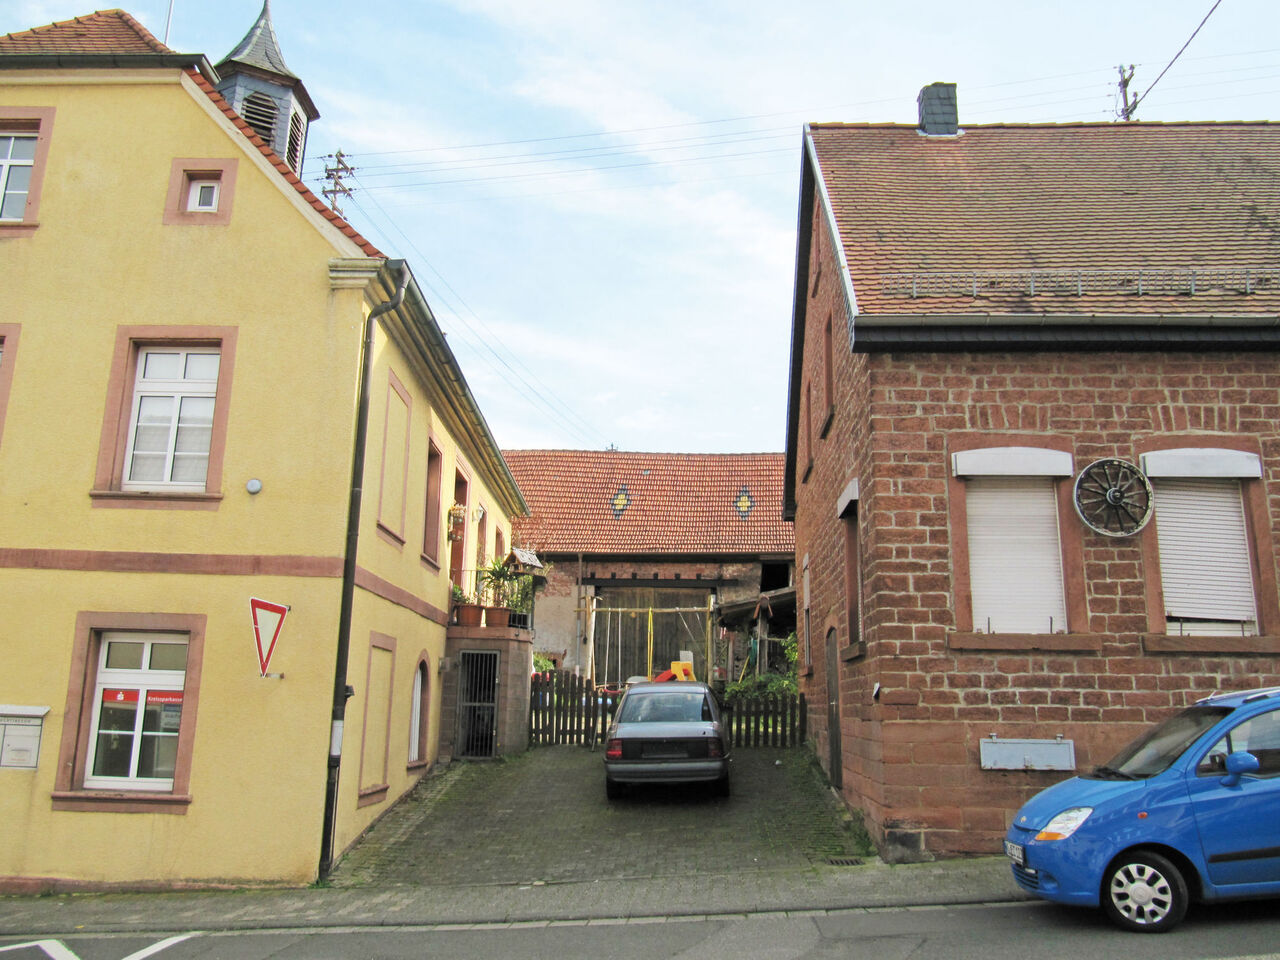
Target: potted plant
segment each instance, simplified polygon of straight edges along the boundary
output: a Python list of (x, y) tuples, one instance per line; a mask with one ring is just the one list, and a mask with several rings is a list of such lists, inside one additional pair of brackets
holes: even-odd
[(480, 570), (480, 578), (483, 590), (490, 602), (485, 605), (485, 621), (487, 626), (496, 627), (505, 627), (509, 625), (511, 609), (511, 593), (520, 574), (503, 559), (495, 558)]
[(458, 585), (454, 584), (451, 591), (451, 597), (458, 626), (481, 626), (482, 607)]

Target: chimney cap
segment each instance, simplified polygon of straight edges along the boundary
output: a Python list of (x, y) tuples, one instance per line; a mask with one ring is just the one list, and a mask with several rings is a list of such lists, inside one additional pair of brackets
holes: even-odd
[(919, 119), (918, 128), (924, 134), (930, 136), (954, 136), (958, 134), (958, 107), (955, 83), (935, 82), (922, 88), (917, 98)]

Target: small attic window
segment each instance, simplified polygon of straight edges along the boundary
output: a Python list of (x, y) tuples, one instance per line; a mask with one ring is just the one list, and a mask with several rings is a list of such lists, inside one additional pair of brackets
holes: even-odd
[(274, 131), (278, 117), (278, 107), (275, 101), (265, 94), (255, 92), (248, 95), (243, 102), (241, 113), (247, 124), (270, 146), (274, 146)]
[(171, 161), (170, 177), (165, 199), (163, 223), (167, 225), (226, 225), (230, 223), (235, 195), (237, 160), (216, 158), (176, 158)]
[(287, 164), (296, 172), (300, 172), (300, 168), (303, 149), (305, 127), (302, 116), (295, 112), (291, 118), (290, 123), (286, 159)]
[(192, 176), (190, 180), (186, 208), (188, 212), (199, 213), (213, 213), (218, 210), (220, 187), (220, 178), (216, 178), (201, 176)]

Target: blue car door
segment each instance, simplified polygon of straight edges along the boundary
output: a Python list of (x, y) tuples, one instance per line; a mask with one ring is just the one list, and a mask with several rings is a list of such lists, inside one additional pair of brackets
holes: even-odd
[[(1251, 883), (1280, 882), (1280, 705), (1268, 712), (1260, 713), (1235, 725), (1209, 751), (1188, 775), (1188, 787), (1211, 883), (1217, 886)], [(1259, 759), (1260, 770), (1244, 776), (1233, 786), (1223, 786), (1226, 755), (1247, 750)]]

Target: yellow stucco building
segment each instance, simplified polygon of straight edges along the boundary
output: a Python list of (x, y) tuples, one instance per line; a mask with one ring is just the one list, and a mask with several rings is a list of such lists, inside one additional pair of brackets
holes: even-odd
[(119, 10), (0, 37), (0, 269), (7, 306), (0, 318), (0, 643), (0, 887), (236, 881), (308, 882), (437, 760), (451, 585), (511, 544), (510, 518), (526, 508), (408, 265), (385, 256), (315, 198), (297, 177), (307, 124), (317, 116), (303, 85), (284, 67), (265, 11), (243, 43), (215, 68), (203, 56), (175, 54)]

